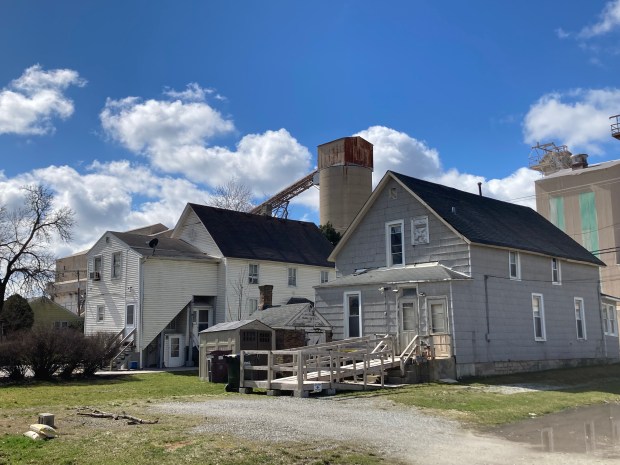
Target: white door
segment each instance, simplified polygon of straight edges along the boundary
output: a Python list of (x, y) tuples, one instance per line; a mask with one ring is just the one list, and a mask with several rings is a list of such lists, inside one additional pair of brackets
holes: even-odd
[(133, 304), (128, 304), (126, 307), (125, 330), (125, 336), (129, 335), (135, 328), (135, 305)]
[(417, 305), (416, 301), (401, 301), (400, 305), (401, 323), (400, 346), (401, 344), (400, 350), (403, 351), (419, 332), (419, 318)]
[(164, 359), (165, 367), (170, 368), (185, 366), (185, 356), (184, 338), (182, 334), (168, 334), (165, 336)]

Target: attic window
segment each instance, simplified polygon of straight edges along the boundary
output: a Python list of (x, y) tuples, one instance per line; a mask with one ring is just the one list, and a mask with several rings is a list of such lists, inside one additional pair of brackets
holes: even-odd
[(392, 199), (397, 199), (397, 188), (395, 187), (393, 187), (389, 189), (389, 198)]
[(412, 226), (412, 245), (429, 244), (429, 239), (428, 216), (419, 216), (421, 217), (416, 217), (411, 220)]

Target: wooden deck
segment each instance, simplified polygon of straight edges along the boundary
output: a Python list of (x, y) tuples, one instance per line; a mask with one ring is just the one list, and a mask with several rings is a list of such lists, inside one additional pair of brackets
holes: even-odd
[(309, 393), (326, 392), (333, 395), (338, 390), (372, 389), (384, 386), (386, 370), (402, 366), (401, 357), (395, 353), (394, 336), (369, 336), (289, 350), (259, 351), (241, 351), (240, 392), (251, 392), (252, 388), (268, 389), (268, 394), (276, 395), (282, 391), (292, 391), (297, 397), (307, 397)]

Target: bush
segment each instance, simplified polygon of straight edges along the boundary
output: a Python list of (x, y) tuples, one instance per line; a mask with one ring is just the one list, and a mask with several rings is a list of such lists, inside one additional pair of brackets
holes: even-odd
[(91, 335), (85, 336), (84, 345), (84, 349), (82, 357), (83, 376), (88, 377), (94, 375), (95, 372), (109, 364), (113, 357), (117, 354), (120, 349), (119, 341), (115, 339), (115, 334), (109, 333), (96, 333)]
[(24, 354), (25, 344), (23, 334), (18, 333), (14, 333), (3, 340), (0, 344), (0, 371), (4, 372), (8, 378), (13, 381), (19, 381), (24, 379), (28, 369), (28, 365), (25, 359)]
[(25, 351), (25, 359), (32, 371), (35, 379), (50, 379), (63, 366), (64, 354), (66, 347), (63, 336), (65, 332), (50, 328), (35, 328), (24, 334), (27, 347)]
[(86, 345), (86, 340), (84, 335), (82, 332), (72, 328), (64, 328), (66, 329), (56, 330), (56, 331), (62, 338), (62, 366), (60, 369), (60, 376), (65, 379), (71, 378), (74, 373), (83, 363), (83, 355)]

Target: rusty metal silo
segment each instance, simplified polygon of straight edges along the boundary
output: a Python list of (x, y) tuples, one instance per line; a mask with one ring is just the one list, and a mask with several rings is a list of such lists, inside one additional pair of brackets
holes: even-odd
[(320, 191), (320, 223), (323, 225), (330, 222), (336, 230), (342, 233), (346, 230), (370, 195), (372, 191), (373, 145), (360, 136), (342, 138), (318, 146), (318, 163)]

